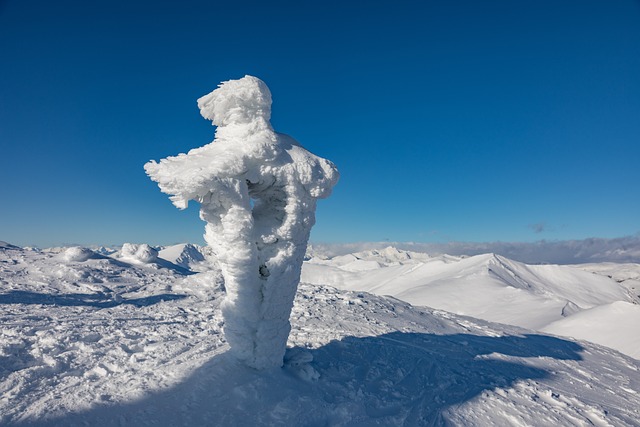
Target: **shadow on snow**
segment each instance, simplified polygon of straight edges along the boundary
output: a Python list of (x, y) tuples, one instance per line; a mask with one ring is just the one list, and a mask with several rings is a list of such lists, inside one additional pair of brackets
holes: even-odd
[(547, 363), (537, 358), (549, 358), (561, 360), (580, 360), (581, 345), (551, 336), (535, 335), (491, 337), (466, 334), (444, 335), (395, 332), (375, 337), (346, 337), (313, 350), (296, 347), (288, 350), (285, 368), (259, 372), (238, 364), (228, 352), (215, 357), (172, 388), (152, 393), (139, 401), (109, 405), (101, 403), (86, 411), (52, 419), (26, 421), (17, 425), (105, 425), (216, 426), (261, 425), (304, 426), (447, 425), (446, 411), (465, 403), (487, 390), (508, 387), (519, 381), (545, 379), (552, 373), (533, 365)]
[(125, 304), (129, 304), (139, 307), (143, 307), (153, 305), (163, 301), (178, 300), (186, 297), (186, 295), (176, 294), (162, 294), (139, 298), (124, 298), (110, 294), (102, 293), (86, 294), (82, 293), (66, 294), (50, 294), (22, 291), (11, 291), (10, 293), (0, 294), (0, 304), (32, 304), (47, 305), (70, 306), (89, 306), (99, 308), (109, 308)]
[[(179, 274), (187, 276), (196, 274), (197, 273), (186, 268), (161, 258), (157, 258), (157, 259), (148, 265), (154, 265), (158, 267), (167, 269), (172, 270)], [(147, 264), (135, 264), (131, 262), (127, 262), (123, 260), (116, 259), (106, 256), (99, 254), (94, 254), (88, 259), (101, 260), (105, 260), (111, 264), (119, 267), (126, 268), (144, 266)]]

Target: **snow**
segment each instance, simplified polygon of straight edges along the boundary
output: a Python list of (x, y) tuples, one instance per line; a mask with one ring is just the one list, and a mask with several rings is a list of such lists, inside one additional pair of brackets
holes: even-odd
[(640, 304), (640, 264), (634, 263), (618, 263), (604, 262), (606, 263), (584, 264), (575, 265), (574, 267), (587, 271), (602, 275), (614, 280), (626, 289), (631, 301)]
[(155, 262), (158, 258), (158, 251), (147, 244), (139, 244), (125, 243), (122, 247), (120, 254), (121, 259), (131, 262), (145, 263), (146, 264)]
[(206, 262), (206, 259), (203, 253), (205, 249), (193, 244), (178, 244), (161, 249), (158, 254), (158, 257), (186, 269), (197, 270), (199, 266)]
[[(412, 254), (388, 256), (398, 249), (387, 249), (382, 251), (367, 251), (330, 258), (312, 257), (303, 267), (302, 280), (309, 283), (334, 286), (345, 290), (370, 292), (380, 295), (390, 295), (413, 304), (441, 309), (490, 321), (575, 337), (610, 346), (631, 356), (638, 357), (637, 334), (634, 319), (640, 309), (635, 284), (640, 272), (636, 264), (619, 264), (621, 272), (615, 273), (615, 264), (566, 266), (554, 265), (527, 265), (492, 253), (470, 257), (432, 256)], [(618, 302), (628, 303), (624, 320), (620, 316), (620, 322), (607, 322), (599, 328), (592, 327), (586, 319), (591, 316), (601, 320), (610, 314), (614, 320), (616, 311), (602, 308)]]
[(256, 77), (246, 76), (241, 79), (224, 82), (214, 91), (197, 100), (202, 116), (211, 120), (217, 127), (212, 143), (177, 156), (147, 163), (144, 169), (178, 208), (185, 208), (191, 199), (201, 203), (200, 216), (206, 222), (205, 239), (215, 254), (225, 280), (226, 296), (222, 307), (225, 335), (236, 357), (253, 368), (262, 369), (282, 366), (290, 326), (289, 319), (311, 228), (315, 224), (316, 199), (328, 197), (338, 178), (338, 171), (332, 163), (307, 151), (292, 138), (274, 131), (269, 121), (271, 113), (271, 94), (265, 83)]
[[(623, 301), (617, 301), (612, 303), (603, 305), (579, 312), (563, 319), (554, 322), (544, 327), (542, 331), (553, 334), (587, 340), (611, 347), (640, 360), (640, 336), (637, 332), (637, 327), (640, 323), (640, 306)], [(626, 333), (625, 329), (634, 332)]]
[(87, 248), (77, 246), (75, 247), (71, 247), (67, 248), (64, 252), (63, 259), (69, 262), (82, 262), (87, 260), (93, 258), (97, 257), (97, 254), (91, 250)]
[(456, 242), (429, 243), (407, 242), (388, 242), (326, 243), (316, 243), (313, 248), (316, 255), (331, 256), (342, 255), (375, 249), (380, 250), (387, 247), (392, 246), (401, 250), (427, 253), (433, 256), (446, 254), (456, 256), (471, 256), (489, 253), (498, 253), (507, 258), (530, 264), (567, 264), (612, 262), (617, 263), (640, 263), (640, 233), (636, 235), (618, 238), (591, 238), (580, 240), (543, 240), (532, 242)]
[(18, 249), (18, 247), (14, 245), (9, 244), (9, 243), (4, 241), (0, 241), (0, 249)]
[(291, 327), (283, 369), (253, 370), (232, 357), (224, 337), (221, 303), (224, 298), (223, 276), (217, 268), (191, 275), (175, 269), (107, 257), (61, 263), (59, 252), (0, 248), (0, 426), (146, 426), (207, 425), (225, 426), (332, 425), (338, 426), (449, 425), (588, 425), (637, 426), (640, 418), (640, 363), (609, 348), (428, 308), (420, 308), (394, 298), (301, 283), (291, 312)]

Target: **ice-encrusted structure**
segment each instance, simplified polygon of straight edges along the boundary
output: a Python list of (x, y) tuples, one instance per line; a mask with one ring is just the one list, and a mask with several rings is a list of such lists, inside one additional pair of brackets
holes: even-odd
[(316, 200), (329, 195), (339, 176), (334, 164), (307, 151), (289, 136), (275, 132), (270, 124), (271, 94), (265, 83), (256, 77), (246, 76), (240, 79), (224, 82), (214, 91), (197, 100), (202, 116), (213, 121), (217, 129), (212, 143), (177, 156), (147, 163), (144, 169), (178, 208), (186, 208), (189, 199), (201, 203), (200, 217), (207, 222), (205, 239), (215, 252), (225, 278), (226, 298), (223, 304), (224, 332), (232, 350), (240, 360), (257, 369), (282, 366), (290, 326), (289, 319), (311, 228), (315, 221)]

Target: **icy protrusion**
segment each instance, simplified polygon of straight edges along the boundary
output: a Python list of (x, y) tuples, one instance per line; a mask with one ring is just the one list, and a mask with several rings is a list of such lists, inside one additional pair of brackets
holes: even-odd
[(227, 294), (223, 307), (225, 334), (233, 352), (248, 365), (259, 369), (282, 366), (286, 343), (290, 328), (289, 317), (299, 279), (310, 231), (315, 221), (316, 199), (328, 197), (339, 176), (337, 169), (330, 161), (316, 156), (303, 148), (292, 137), (274, 132), (269, 121), (271, 112), (271, 95), (265, 83), (251, 75), (241, 79), (224, 82), (215, 91), (197, 100), (202, 115), (218, 126), (214, 142), (177, 156), (147, 163), (144, 169), (178, 208), (185, 208), (191, 199), (201, 203), (200, 217), (207, 222), (205, 239), (215, 253), (224, 275)]
[(65, 250), (63, 254), (63, 258), (68, 262), (83, 262), (89, 259), (96, 257), (96, 253), (89, 249), (84, 247), (77, 246), (73, 247), (70, 247)]
[(313, 360), (313, 356), (311, 352), (304, 350), (299, 347), (293, 347), (295, 348), (288, 349), (284, 357), (284, 366), (299, 378), (306, 381), (314, 381), (320, 379), (320, 375), (310, 364)]
[(121, 257), (131, 260), (140, 262), (145, 264), (150, 263), (157, 261), (158, 257), (158, 251), (147, 244), (138, 244), (126, 243), (122, 245), (121, 253)]

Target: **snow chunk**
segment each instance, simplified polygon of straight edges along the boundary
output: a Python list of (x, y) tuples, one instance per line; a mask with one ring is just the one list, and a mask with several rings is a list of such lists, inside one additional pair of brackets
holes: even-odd
[(140, 244), (124, 243), (120, 253), (122, 258), (124, 258), (146, 264), (156, 262), (158, 258), (158, 251), (147, 244)]
[(89, 249), (84, 247), (77, 246), (75, 247), (71, 247), (66, 249), (63, 254), (63, 259), (69, 262), (83, 262), (96, 257), (96, 253)]
[(211, 120), (218, 127), (212, 143), (177, 156), (147, 163), (144, 169), (178, 208), (185, 209), (190, 199), (201, 203), (200, 217), (206, 222), (205, 239), (216, 255), (224, 276), (227, 293), (223, 306), (226, 337), (236, 357), (251, 367), (259, 369), (282, 366), (286, 343), (290, 328), (289, 319), (311, 228), (315, 222), (316, 199), (328, 197), (339, 176), (337, 169), (332, 163), (309, 152), (290, 136), (274, 132), (269, 122), (271, 111), (271, 94), (265, 83), (256, 77), (246, 76), (241, 79), (224, 82), (215, 91), (197, 100), (202, 116)]

